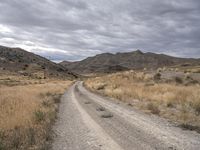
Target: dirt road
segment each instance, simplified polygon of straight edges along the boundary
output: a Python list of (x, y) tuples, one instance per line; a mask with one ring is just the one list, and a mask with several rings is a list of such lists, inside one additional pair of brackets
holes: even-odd
[(173, 149), (200, 150), (200, 136), (197, 132), (183, 130), (175, 126), (164, 119), (157, 117), (157, 116), (145, 114), (137, 110), (135, 110), (131, 107), (118, 101), (100, 96), (90, 92), (83, 87), (82, 82), (76, 82), (65, 94), (62, 99), (58, 116), (58, 119), (53, 129), (56, 135), (52, 147), (55, 150), (134, 150)]

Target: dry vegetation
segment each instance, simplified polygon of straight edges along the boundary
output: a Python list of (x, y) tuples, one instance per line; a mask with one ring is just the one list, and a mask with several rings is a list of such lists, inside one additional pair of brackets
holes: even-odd
[(61, 96), (69, 85), (73, 82), (69, 81), (51, 80), (33, 80), (22, 77), (10, 76), (9, 77), (1, 76), (0, 81), (0, 150), (7, 149), (27, 149), (48, 149), (49, 144), (48, 144), (51, 139), (50, 134), (52, 124), (56, 117), (56, 112), (58, 109), (58, 104), (60, 101)]
[(143, 110), (148, 113), (156, 114), (167, 118), (179, 124), (181, 124), (186, 128), (200, 130), (200, 86), (198, 81), (194, 80), (186, 73), (184, 78), (177, 77), (170, 79), (163, 79), (161, 73), (151, 74), (140, 72), (128, 71), (130, 72), (117, 73), (89, 79), (85, 82), (85, 85), (92, 90), (108, 96), (113, 97), (122, 101), (126, 102), (130, 105)]

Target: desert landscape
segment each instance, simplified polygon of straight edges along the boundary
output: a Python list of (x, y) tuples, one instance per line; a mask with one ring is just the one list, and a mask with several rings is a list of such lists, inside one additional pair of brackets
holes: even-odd
[[(190, 132), (200, 133), (200, 63), (199, 59), (189, 59), (164, 56), (168, 63), (164, 65), (163, 55), (144, 53), (140, 51), (134, 51), (129, 54), (116, 54), (117, 58), (112, 57), (116, 55), (110, 55), (106, 58), (104, 54), (92, 57), (81, 62), (67, 63), (63, 63), (57, 64), (41, 57), (21, 49), (15, 49), (4, 47), (0, 47), (2, 48), (0, 52), (1, 56), (0, 93), (0, 115), (0, 130), (1, 136), (0, 149), (62, 149), (64, 145), (60, 141), (59, 135), (63, 128), (67, 127), (65, 138), (73, 139), (74, 126), (68, 125), (68, 121), (74, 122), (73, 118), (77, 118), (75, 110), (71, 110), (74, 106), (64, 101), (71, 95), (70, 91), (72, 91), (80, 104), (79, 108), (83, 107), (85, 113), (90, 115), (90, 111), (94, 114), (92, 107), (95, 111), (104, 113), (100, 114), (100, 118), (108, 118), (111, 120), (117, 117), (114, 112), (102, 104), (90, 101), (87, 97), (93, 98), (90, 94), (86, 96), (80, 85), (76, 85), (73, 91), (71, 86), (76, 82), (82, 80), (85, 87), (90, 91), (100, 96), (114, 98), (106, 100), (122, 105), (126, 105), (129, 109), (143, 112), (144, 117), (157, 116), (165, 119), (174, 127)], [(138, 60), (142, 57), (150, 61), (153, 65), (148, 65), (149, 61), (144, 61), (135, 67), (129, 60), (134, 59)], [(113, 64), (106, 63), (106, 67), (99, 66), (102, 62), (101, 56), (104, 57), (104, 62), (115, 62), (115, 68)], [(110, 149), (123, 149), (114, 141)], [(77, 63), (83, 64), (87, 62), (84, 66), (78, 65), (79, 71), (71, 72)], [(98, 123), (97, 119), (89, 118), (93, 120), (87, 120), (87, 124), (93, 122)], [(76, 115), (70, 118), (66, 117), (68, 113)], [(180, 145), (174, 143), (173, 147), (179, 148)], [(27, 57), (34, 59), (34, 61), (27, 61)], [(99, 123), (96, 128), (105, 127)], [(64, 94), (70, 86), (69, 94)], [(108, 138), (107, 133), (100, 138)], [(104, 146), (110, 145), (100, 140)], [(119, 59), (119, 55), (123, 55), (123, 59)], [(93, 72), (88, 64), (92, 64)], [(156, 67), (157, 59), (160, 61)], [(160, 145), (156, 145), (162, 149), (164, 148)], [(73, 145), (68, 149), (74, 149)], [(126, 150), (131, 147), (125, 146)], [(142, 148), (145, 149), (150, 146), (146, 146)], [(97, 132), (104, 132), (93, 129)], [(91, 62), (95, 59), (95, 64)], [(117, 136), (122, 136), (122, 132)], [(83, 105), (91, 106), (88, 108)], [(80, 70), (84, 70), (80, 74)], [(151, 57), (155, 58), (153, 61)], [(40, 61), (37, 61), (38, 57)], [(150, 67), (155, 66), (155, 68)]]
[(200, 1), (188, 0), (104, 0), (46, 0), (40, 1), (28, 0), (0, 0), (0, 7), (0, 63), (0, 150), (200, 150), (200, 29)]

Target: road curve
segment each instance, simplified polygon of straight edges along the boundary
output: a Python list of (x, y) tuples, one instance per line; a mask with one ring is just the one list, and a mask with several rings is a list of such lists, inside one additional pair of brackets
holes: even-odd
[(153, 115), (148, 115), (141, 112), (118, 101), (100, 96), (90, 92), (83, 87), (82, 82), (76, 82), (63, 96), (61, 102), (57, 120), (53, 129), (55, 134), (54, 141), (52, 145), (52, 150), (152, 150), (156, 149), (163, 150), (171, 149), (200, 150), (200, 135), (195, 132), (190, 131), (186, 131), (176, 127), (164, 119), (158, 117)]

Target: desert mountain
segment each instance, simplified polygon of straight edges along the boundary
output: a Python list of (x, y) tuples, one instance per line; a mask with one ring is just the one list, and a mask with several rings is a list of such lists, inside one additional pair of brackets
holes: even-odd
[(114, 54), (108, 53), (99, 54), (93, 57), (89, 57), (81, 61), (73, 62), (66, 62), (64, 61), (59, 64), (64, 65), (67, 69), (72, 70), (77, 73), (94, 73), (92, 72), (99, 73), (106, 73), (120, 71), (132, 69), (141, 69), (145, 68), (150, 69), (155, 69), (160, 67), (177, 65), (180, 64), (187, 64), (185, 63), (194, 64), (200, 64), (200, 59), (184, 58), (179, 58), (166, 55), (162, 54), (158, 54), (147, 52), (149, 53), (144, 53), (139, 50), (136, 51), (123, 53), (118, 53)]
[(61, 65), (54, 63), (47, 59), (40, 56), (24, 50), (19, 48), (12, 48), (1, 46), (0, 47), (0, 70), (2, 71), (6, 71), (13, 72), (21, 74), (28, 76), (33, 76), (42, 78), (49, 77), (59, 77), (76, 78), (77, 76), (71, 72), (66, 68)]

